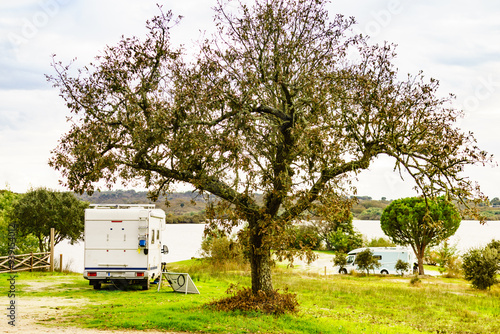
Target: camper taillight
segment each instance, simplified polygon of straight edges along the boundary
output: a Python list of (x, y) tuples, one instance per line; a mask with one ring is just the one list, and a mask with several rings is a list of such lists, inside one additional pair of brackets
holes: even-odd
[(144, 272), (136, 272), (136, 276), (139, 277), (144, 277)]
[(88, 272), (87, 276), (97, 276), (97, 272)]

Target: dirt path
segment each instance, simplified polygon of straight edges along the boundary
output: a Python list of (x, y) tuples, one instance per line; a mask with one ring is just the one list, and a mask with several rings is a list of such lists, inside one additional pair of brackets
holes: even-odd
[[(7, 321), (10, 321), (5, 312), (0, 312), (4, 316), (0, 320), (0, 333), (16, 333), (29, 334), (33, 333), (72, 334), (116, 334), (120, 333), (133, 334), (145, 333), (150, 334), (157, 334), (161, 333), (178, 334), (173, 332), (151, 331), (111, 330), (86, 329), (70, 326), (62, 326), (44, 325), (43, 323), (49, 320), (56, 320), (63, 315), (71, 314), (74, 308), (85, 304), (90, 301), (80, 298), (80, 299), (56, 297), (28, 297), (24, 296), (21, 298), (17, 298), (16, 317), (15, 326), (10, 325)], [(30, 285), (24, 289), (26, 292), (50, 288), (53, 286), (73, 282), (61, 277), (55, 277), (50, 281), (38, 281), (26, 282)], [(5, 306), (9, 306), (9, 300), (7, 294), (0, 297), (0, 305)]]

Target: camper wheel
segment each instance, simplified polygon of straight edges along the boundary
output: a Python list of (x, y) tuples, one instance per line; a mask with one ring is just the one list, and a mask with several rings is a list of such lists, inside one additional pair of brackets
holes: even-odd
[(142, 290), (149, 290), (150, 286), (150, 280), (148, 279), (146, 279), (142, 286)]
[(339, 274), (347, 274), (347, 270), (344, 268), (342, 268), (339, 270)]
[(385, 269), (381, 271), (381, 274), (384, 275), (388, 275), (389, 274), (387, 270), (386, 271)]

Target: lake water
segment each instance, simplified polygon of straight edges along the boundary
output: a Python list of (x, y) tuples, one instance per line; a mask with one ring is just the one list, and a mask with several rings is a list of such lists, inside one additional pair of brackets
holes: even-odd
[[(199, 256), (200, 247), (203, 235), (204, 228), (205, 224), (168, 224), (164, 236), (163, 243), (169, 246), (169, 254), (165, 255), (163, 261), (168, 263), (188, 259)], [(483, 225), (476, 221), (463, 221), (455, 234), (450, 239), (451, 244), (456, 244), (459, 251), (464, 252), (470, 248), (484, 246), (493, 239), (500, 240), (500, 221), (489, 222)], [(72, 271), (83, 273), (84, 264), (84, 250), (83, 243), (72, 245), (64, 241), (55, 246), (55, 257), (59, 259), (59, 254), (63, 254), (63, 266), (69, 266)], [(353, 226), (368, 239), (383, 237), (387, 238), (381, 229), (379, 221), (353, 220)]]
[[(481, 224), (477, 221), (462, 221), (456, 233), (451, 237), (449, 239), (451, 245), (456, 244), (459, 252), (463, 253), (464, 252), (471, 248), (480, 247), (485, 245), (494, 239), (500, 240), (500, 221), (492, 221), (485, 224)], [(353, 224), (355, 228), (369, 239), (383, 237), (388, 239), (381, 229), (379, 221), (358, 220), (354, 220)]]

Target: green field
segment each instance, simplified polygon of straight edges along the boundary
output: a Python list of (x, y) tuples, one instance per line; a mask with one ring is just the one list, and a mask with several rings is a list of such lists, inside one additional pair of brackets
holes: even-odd
[[(297, 269), (276, 268), (273, 276), (275, 288), (287, 288), (296, 295), (301, 307), (297, 313), (278, 317), (256, 313), (230, 312), (217, 312), (206, 307), (207, 303), (226, 296), (225, 291), (232, 282), (247, 287), (250, 283), (249, 272), (231, 268), (212, 267), (195, 259), (169, 266), (170, 270), (190, 273), (201, 294), (196, 296), (173, 293), (167, 285), (158, 293), (155, 286), (149, 291), (133, 290), (125, 291), (106, 289), (97, 292), (78, 274), (20, 273), (16, 283), (16, 292), (23, 305), (28, 305), (31, 299), (57, 300), (61, 305), (51, 307), (58, 309), (57, 316), (52, 316), (39, 322), (47, 326), (73, 326), (106, 329), (146, 329), (206, 333), (500, 333), (500, 286), (495, 286), (489, 291), (472, 290), (467, 282), (461, 279), (425, 278), (417, 285), (411, 285), (409, 277), (389, 276), (365, 276), (337, 275), (327, 277), (309, 274)], [(8, 294), (7, 275), (3, 274), (0, 281), (0, 289)], [(74, 302), (66, 305), (65, 300)]]

